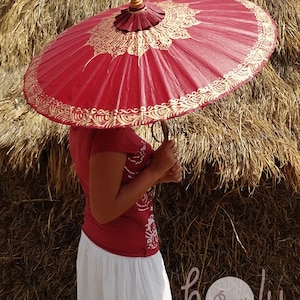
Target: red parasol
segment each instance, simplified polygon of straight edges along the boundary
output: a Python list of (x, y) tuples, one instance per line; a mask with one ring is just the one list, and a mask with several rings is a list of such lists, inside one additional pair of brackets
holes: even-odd
[(203, 107), (228, 94), (249, 80), (259, 72), (269, 58), (275, 47), (277, 34), (275, 25), (268, 13), (254, 3), (244, 0), (172, 0), (155, 2), (151, 0), (146, 3), (135, 3), (108, 10), (85, 20), (65, 31), (32, 60), (25, 75), (24, 92), (27, 102), (43, 115), (54, 121), (70, 125), (103, 128), (148, 124), (182, 115)]

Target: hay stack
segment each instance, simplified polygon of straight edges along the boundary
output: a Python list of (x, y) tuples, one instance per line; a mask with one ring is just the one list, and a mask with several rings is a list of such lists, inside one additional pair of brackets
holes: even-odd
[[(300, 269), (300, 201), (300, 131), (299, 109), (300, 91), (300, 37), (299, 33), (300, 5), (299, 0), (257, 0), (259, 4), (267, 8), (276, 20), (279, 30), (279, 40), (277, 48), (269, 63), (256, 78), (227, 98), (201, 111), (169, 122), (171, 133), (179, 143), (180, 155), (186, 169), (184, 182), (180, 185), (170, 185), (159, 188), (156, 209), (163, 251), (175, 299), (184, 299), (183, 286), (192, 267), (197, 267), (201, 270), (197, 283), (189, 290), (198, 289), (202, 300), (210, 285), (219, 278), (229, 275), (240, 277), (249, 284), (257, 298), (259, 292), (262, 269), (266, 269), (267, 277), (265, 291), (270, 290), (276, 299), (281, 288), (288, 299), (300, 299), (299, 273)], [(22, 92), (22, 76), (31, 57), (62, 30), (90, 15), (118, 3), (86, 0), (82, 2), (70, 1), (59, 1), (5, 0), (0, 6), (0, 43), (1, 55), (0, 78), (0, 117), (2, 121), (0, 129), (0, 210), (2, 215), (0, 229), (2, 236), (0, 261), (3, 280), (0, 285), (0, 299), (73, 299), (75, 294), (75, 272), (74, 268), (84, 200), (73, 171), (67, 148), (67, 127), (53, 123), (38, 115), (24, 103)], [(148, 127), (137, 129), (142, 135), (156, 146)], [(160, 134), (159, 128), (155, 128), (156, 135)]]

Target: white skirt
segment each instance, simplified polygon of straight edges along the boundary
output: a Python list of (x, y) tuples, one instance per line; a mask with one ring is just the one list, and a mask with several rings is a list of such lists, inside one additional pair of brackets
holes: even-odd
[(82, 232), (79, 244), (77, 259), (77, 300), (172, 300), (169, 282), (162, 257), (160, 252), (148, 257), (128, 257), (116, 255), (106, 251), (96, 245)]

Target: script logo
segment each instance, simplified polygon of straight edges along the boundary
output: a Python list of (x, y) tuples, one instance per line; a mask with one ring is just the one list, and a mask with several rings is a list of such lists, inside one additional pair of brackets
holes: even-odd
[(238, 278), (229, 276), (230, 277), (224, 277), (220, 279), (213, 283), (211, 287), (207, 290), (206, 300), (254, 300), (254, 295), (249, 285), (242, 280)]
[[(254, 300), (254, 295), (251, 289), (247, 283), (240, 279), (232, 276), (224, 277), (219, 279), (212, 284), (208, 290), (206, 295), (205, 300)], [(193, 267), (190, 271), (187, 278), (185, 285), (180, 288), (184, 291), (184, 300), (201, 300), (200, 294), (198, 290), (194, 290), (190, 291), (190, 288), (198, 281), (200, 273), (199, 269), (197, 267)], [(265, 286), (265, 270), (263, 269), (259, 296), (257, 300), (262, 300), (264, 292)], [(283, 300), (283, 290), (280, 290), (279, 300)], [(268, 299), (271, 299), (271, 292), (267, 291)]]

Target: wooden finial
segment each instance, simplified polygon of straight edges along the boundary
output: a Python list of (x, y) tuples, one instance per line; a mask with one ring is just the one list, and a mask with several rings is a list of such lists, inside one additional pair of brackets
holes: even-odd
[(129, 7), (132, 10), (138, 10), (143, 8), (144, 6), (144, 1), (142, 0), (131, 0)]

